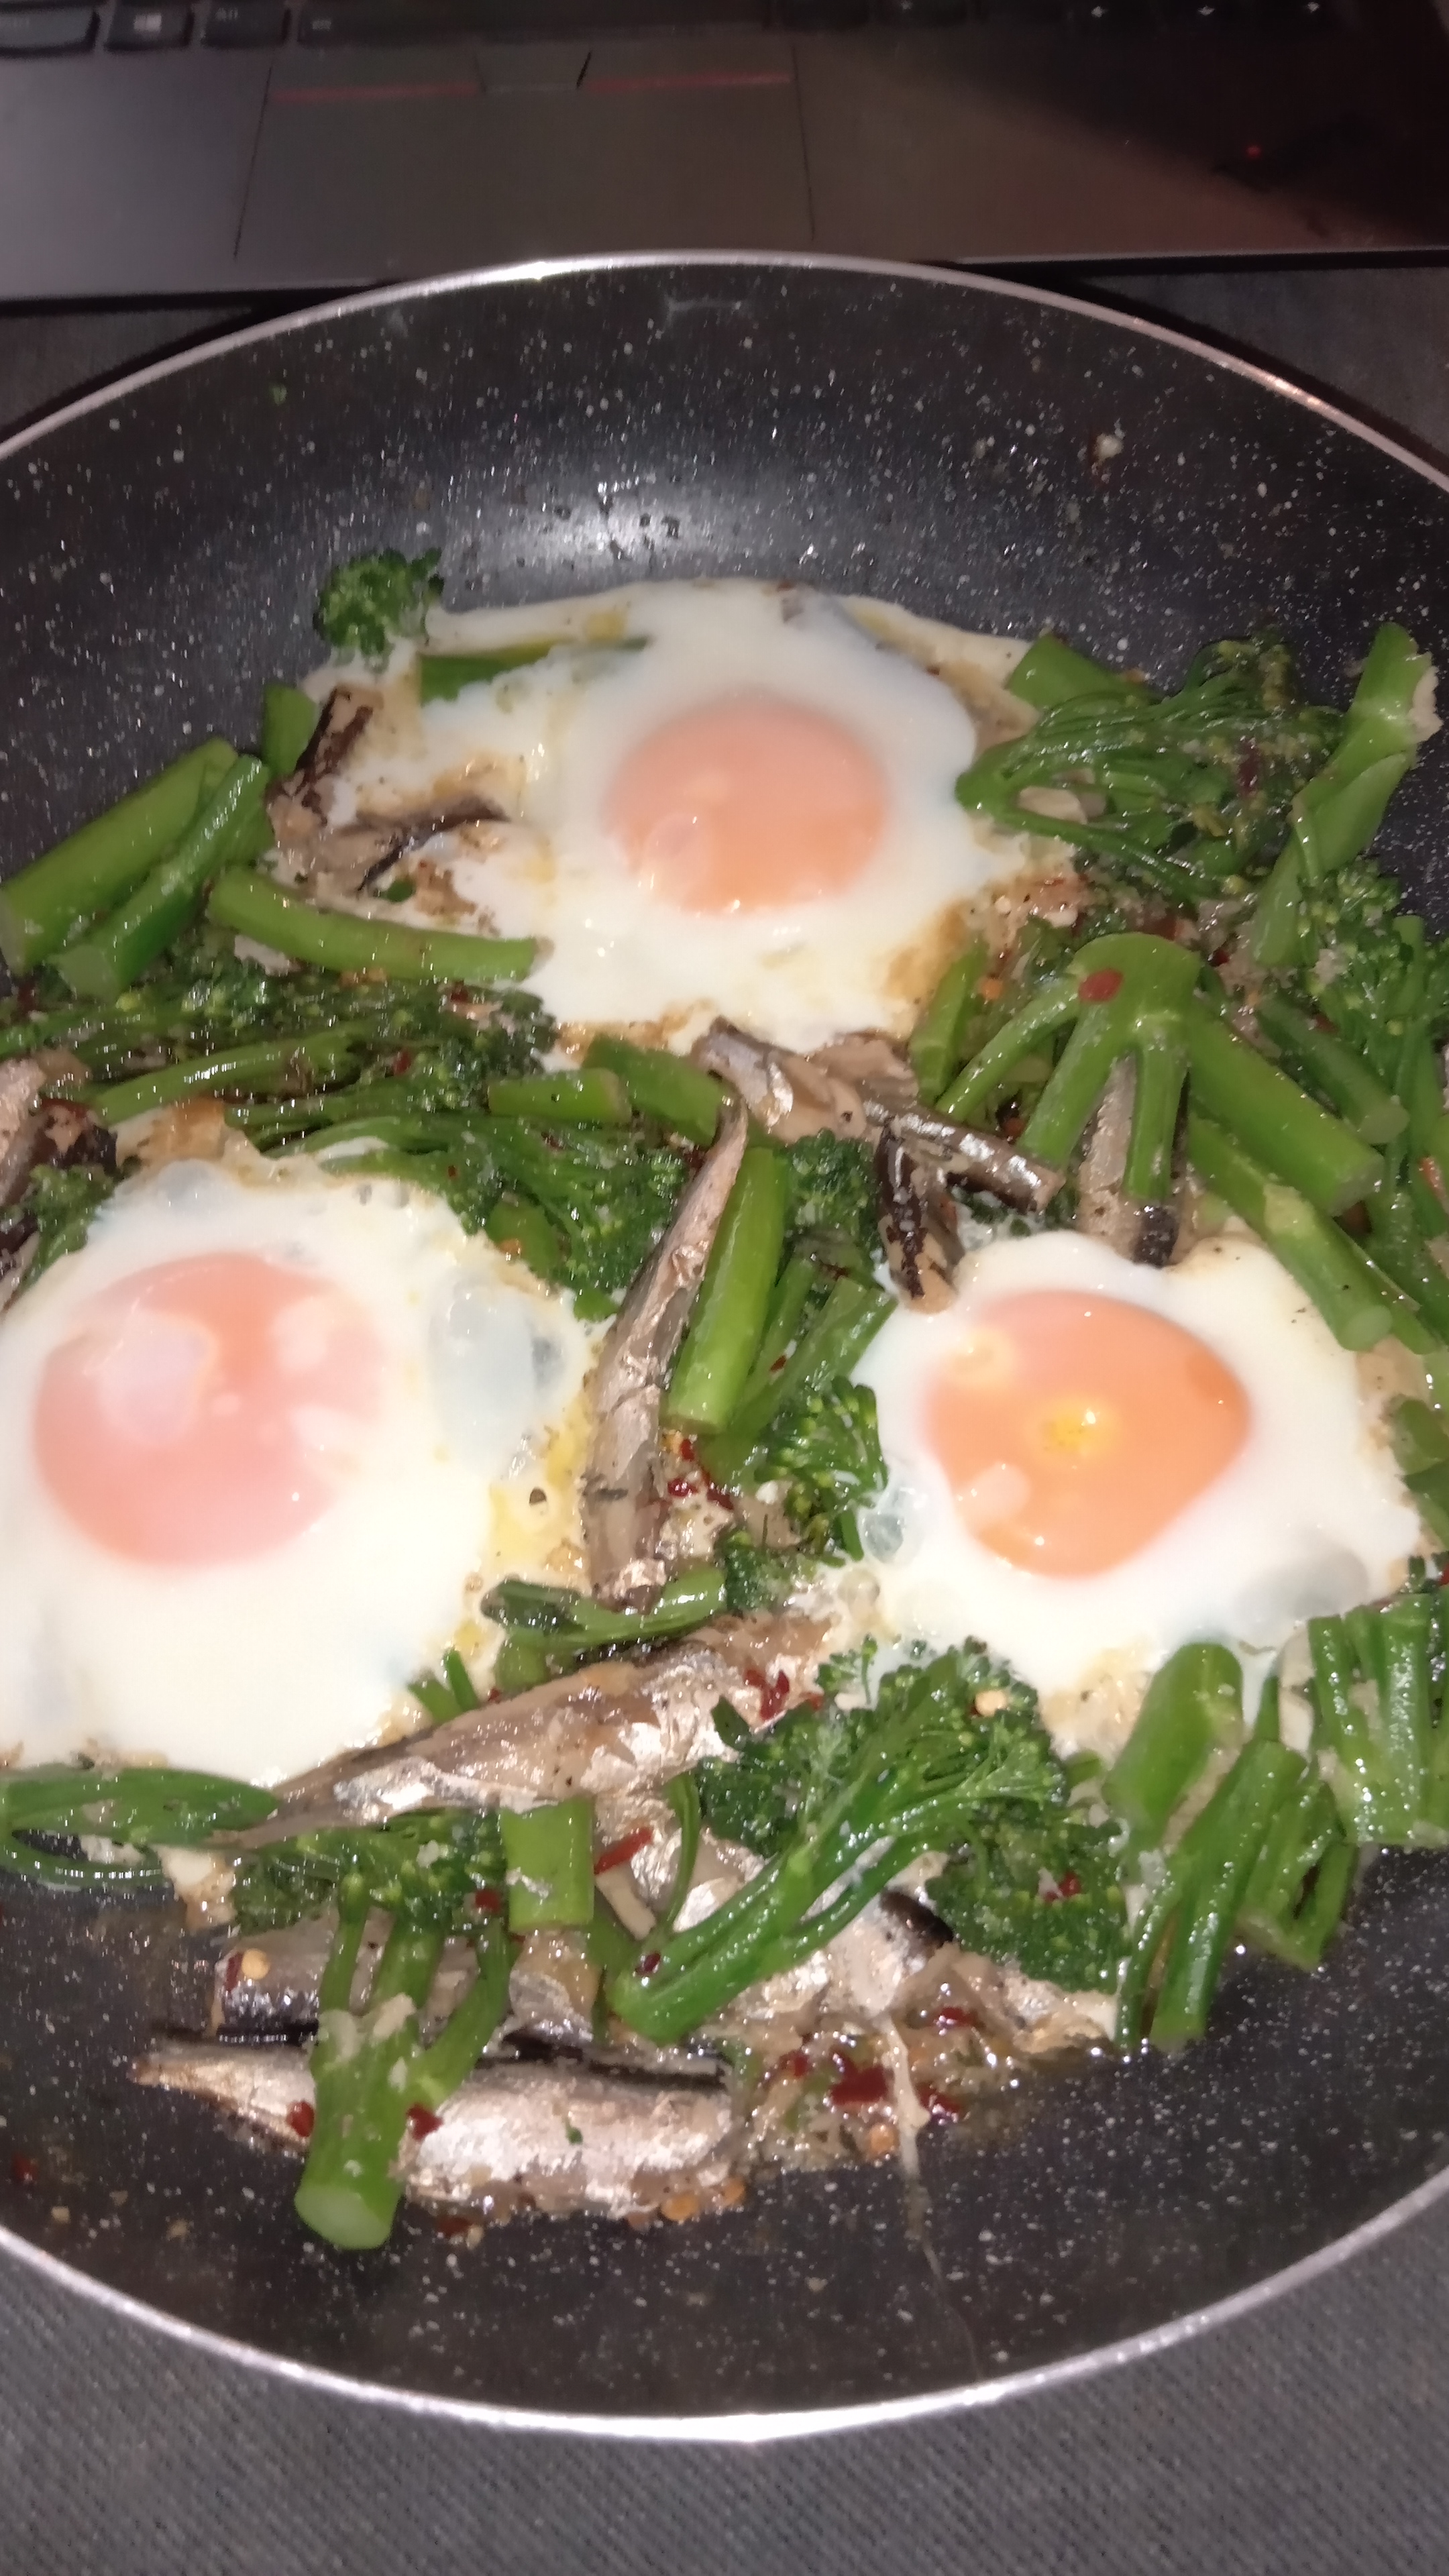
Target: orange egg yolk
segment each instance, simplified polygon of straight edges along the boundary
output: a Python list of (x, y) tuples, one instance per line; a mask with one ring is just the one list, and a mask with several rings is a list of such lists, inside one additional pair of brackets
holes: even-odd
[(1135, 1304), (1065, 1292), (1037, 1292), (1004, 1299), (980, 1311), (965, 1342), (936, 1374), (927, 1399), (927, 1436), (949, 1479), (962, 1518), (983, 1547), (1019, 1567), (1057, 1578), (1091, 1576), (1120, 1564), (1148, 1545), (1216, 1479), (1239, 1453), (1250, 1431), (1250, 1403), (1240, 1382), (1210, 1349), (1180, 1327)]
[(695, 709), (662, 726), (628, 754), (612, 780), (605, 818), (645, 888), (680, 909), (696, 913), (735, 913), (818, 901), (843, 892), (862, 874), (879, 848), (886, 812), (886, 783), (874, 759), (850, 731), (822, 712), (759, 692), (744, 692)]
[(36, 1462), (50, 1495), (89, 1538), (115, 1555), (160, 1566), (200, 1566), (244, 1559), (278, 1548), (321, 1517), (334, 1499), (360, 1429), (376, 1411), (382, 1378), (382, 1353), (363, 1310), (337, 1288), (258, 1256), (221, 1253), (169, 1263), (134, 1275), (96, 1300), (70, 1339), (51, 1352), (42, 1374), (32, 1429)]

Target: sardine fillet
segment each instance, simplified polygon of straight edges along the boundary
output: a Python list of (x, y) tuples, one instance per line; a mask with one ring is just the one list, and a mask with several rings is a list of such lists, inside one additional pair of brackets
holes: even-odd
[[(574, 2067), (526, 2064), (493, 2067), (473, 2074), (443, 2108), (439, 2126), (423, 2139), (406, 2141), (400, 2162), (408, 2197), (421, 2205), (493, 2218), (525, 2205), (555, 2215), (589, 2212), (618, 2219), (650, 2215), (675, 2196), (690, 2194), (707, 2203), (731, 2180), (743, 2144), (729, 2093), (713, 2083), (646, 2083)], [(301, 2152), (302, 2142), (292, 2116), (315, 2102), (307, 2055), (293, 2048), (169, 2043), (138, 2061), (133, 2072), (140, 2085), (191, 2093), (280, 2145)]]

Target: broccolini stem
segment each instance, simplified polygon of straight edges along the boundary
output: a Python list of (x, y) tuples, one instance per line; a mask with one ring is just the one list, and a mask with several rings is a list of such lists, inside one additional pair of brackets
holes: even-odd
[(430, 932), (341, 912), (323, 911), (288, 894), (261, 875), (234, 868), (219, 876), (208, 902), (209, 915), (221, 925), (294, 959), (340, 972), (377, 972), (400, 979), (456, 982), (475, 987), (526, 975), (537, 950), (533, 939), (492, 939), (459, 932)]
[(320, 719), (320, 706), (301, 689), (279, 682), (269, 682), (264, 687), (260, 747), (262, 759), (273, 779), (290, 775), (298, 766), (307, 751)]
[(1141, 684), (1129, 681), (1123, 675), (1077, 651), (1052, 632), (1044, 632), (1029, 648), (1007, 681), (1008, 690), (1042, 712), (1077, 700), (1108, 695), (1146, 697)]
[(738, 1406), (762, 1340), (782, 1248), (786, 1214), (786, 1174), (780, 1155), (765, 1145), (746, 1150), (710, 1251), (694, 1312), (674, 1365), (661, 1414), (666, 1424), (694, 1431), (723, 1429)]
[(488, 1106), (492, 1114), (519, 1117), (539, 1122), (609, 1126), (628, 1124), (632, 1113), (628, 1092), (619, 1075), (603, 1069), (500, 1077), (488, 1085)]
[(981, 1007), (978, 988), (988, 960), (984, 941), (976, 938), (945, 970), (909, 1042), (909, 1055), (924, 1100), (935, 1103), (952, 1079), (962, 1060), (962, 1045), (969, 1023)]
[(256, 839), (271, 840), (261, 801), (268, 774), (261, 761), (239, 756), (201, 804), (172, 853), (160, 861), (119, 908), (61, 950), (55, 962), (62, 977), (76, 995), (105, 1003), (114, 1001), (166, 947), (191, 916), (208, 881), (229, 861), (256, 856)]
[(1103, 1795), (1143, 1845), (1156, 1844), (1184, 1795), (1201, 1775), (1213, 1753), (1233, 1747), (1242, 1733), (1242, 1674), (1236, 1657), (1222, 1644), (1192, 1642), (1179, 1649), (1153, 1676), (1129, 1740), (1103, 1781)]
[(705, 1148), (714, 1141), (724, 1094), (720, 1081), (695, 1064), (664, 1049), (645, 1049), (608, 1034), (593, 1039), (585, 1059), (585, 1070), (598, 1067), (619, 1075), (634, 1109), (697, 1145)]
[(292, 1090), (338, 1077), (368, 1033), (357, 1025), (341, 1025), (292, 1039), (252, 1041), (214, 1057), (178, 1061), (155, 1072), (82, 1094), (100, 1123), (114, 1128), (131, 1118), (191, 1097), (231, 1091)]
[(1341, 1345), (1352, 1350), (1366, 1350), (1401, 1328), (1401, 1318), (1351, 1240), (1300, 1193), (1262, 1169), (1226, 1130), (1194, 1110), (1189, 1116), (1187, 1138), (1188, 1159), (1201, 1180), (1251, 1226), (1318, 1309)]
[(1295, 1074), (1321, 1092), (1364, 1143), (1377, 1147), (1389, 1145), (1408, 1125), (1408, 1112), (1353, 1049), (1330, 1030), (1321, 1029), (1305, 1014), (1277, 995), (1264, 993), (1256, 1006), (1256, 1020), (1262, 1033), (1288, 1063)]
[(237, 756), (229, 743), (209, 739), (83, 826), (0, 887), (0, 951), (12, 973), (19, 976), (56, 950), (79, 924), (123, 898), (185, 831), (198, 806)]
[(852, 1279), (837, 1280), (823, 1309), (804, 1334), (784, 1367), (740, 1406), (724, 1433), (705, 1436), (700, 1453), (708, 1472), (723, 1486), (737, 1485), (747, 1471), (749, 1459), (783, 1405), (804, 1394), (826, 1387), (836, 1376), (848, 1376), (894, 1307), (893, 1296)]
[(1281, 1743), (1254, 1738), (1244, 1747), (1232, 1769), (1179, 1847), (1187, 1874), (1152, 2020), (1153, 2045), (1167, 2046), (1203, 2035), (1233, 1930), (1276, 1810), (1303, 1778), (1303, 1760)]
[(1366, 1198), (1382, 1177), (1382, 1159), (1351, 1128), (1315, 1103), (1289, 1078), (1202, 1005), (1188, 1009), (1193, 1109), (1229, 1132), (1245, 1150), (1307, 1198), (1314, 1206), (1330, 1217)]

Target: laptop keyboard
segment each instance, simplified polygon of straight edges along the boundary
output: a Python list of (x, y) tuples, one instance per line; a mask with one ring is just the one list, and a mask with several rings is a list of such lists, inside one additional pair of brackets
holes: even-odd
[(0, 56), (84, 52), (101, 33), (107, 50), (132, 53), (172, 51), (193, 42), (221, 50), (272, 49), (291, 39), (306, 47), (423, 43), (454, 36), (511, 39), (694, 30), (702, 25), (771, 26), (798, 33), (840, 30), (876, 22), (902, 31), (977, 24), (999, 32), (1048, 30), (1138, 44), (1191, 30), (1208, 37), (1312, 38), (1352, 27), (1351, 0), (711, 0), (702, 12), (682, 11), (678, 0), (299, 0), (203, 0), (195, 9), (183, 0), (111, 0), (107, 10), (63, 0), (0, 0)]

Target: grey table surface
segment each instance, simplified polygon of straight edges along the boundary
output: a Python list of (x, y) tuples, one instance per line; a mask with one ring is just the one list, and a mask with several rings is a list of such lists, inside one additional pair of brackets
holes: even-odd
[[(1311, 2566), (1316, 2576), (1439, 2575), (1449, 2566), (1449, 2200), (1332, 2271), (1188, 2342), (1067, 2385), (907, 2427), (743, 2449), (608, 2445), (441, 2422), (284, 2382), (200, 2353), (7, 2266), (0, 2287), (0, 2576), (168, 2576), (183, 2569), (211, 2576), (454, 2576), (557, 2576), (581, 2564), (594, 2576), (777, 2576), (860, 2569), (898, 2555), (920, 2576), (968, 2567), (1011, 2576), (1148, 2576), (1212, 2568), (1252, 2576)], [(1449, 267), (1425, 266), (1118, 273), (1077, 289), (1215, 337), (1348, 403), (1449, 467)], [(31, 416), (89, 382), (252, 317), (243, 307), (0, 314), (0, 427)]]

